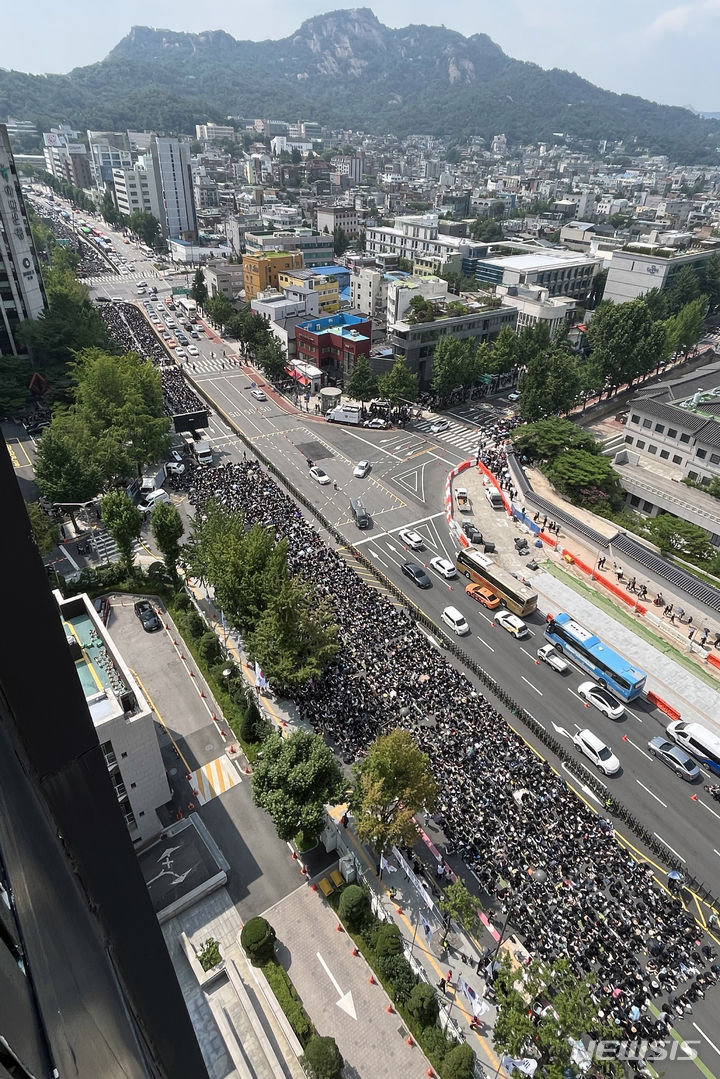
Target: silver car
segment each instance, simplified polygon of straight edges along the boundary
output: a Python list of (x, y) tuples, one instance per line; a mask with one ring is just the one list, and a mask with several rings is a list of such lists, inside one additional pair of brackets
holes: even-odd
[(692, 782), (698, 779), (701, 773), (697, 765), (689, 755), (680, 747), (660, 736), (655, 736), (648, 741), (648, 749), (653, 756), (659, 759), (685, 781)]

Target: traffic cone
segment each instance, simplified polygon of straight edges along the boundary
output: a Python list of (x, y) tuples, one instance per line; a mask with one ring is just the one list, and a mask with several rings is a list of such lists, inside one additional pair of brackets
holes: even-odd
[(411, 1047), (415, 1045), (414, 1039), (409, 1035), (408, 1035), (405, 1040), (407, 1045)]
[(623, 735), (622, 738), (623, 741), (627, 742), (628, 740), (628, 739), (627, 735)]
[(344, 930), (343, 926), (339, 923), (337, 923), (336, 926), (336, 931), (340, 933), (344, 932)]
[(190, 671), (189, 670), (189, 675), (194, 678), (195, 677), (194, 672)]
[(392, 1005), (393, 1004), (388, 1004), (386, 1007), (386, 1012), (389, 1014), (393, 1014), (395, 1010)]
[(689, 797), (691, 797), (691, 800), (696, 801), (698, 800), (698, 798), (696, 794), (693, 794)]
[(368, 983), (372, 985), (377, 984), (375, 977), (371, 974), (368, 979)]
[(203, 700), (206, 696), (204, 692), (204, 691), (201, 690), (200, 695), (200, 696)]
[(295, 851), (293, 851), (291, 856), (293, 860), (297, 860), (298, 858), (297, 852)]
[(234, 745), (230, 745), (228, 752), (234, 755), (236, 752), (235, 746)]
[(358, 947), (354, 946), (351, 950), (351, 956), (356, 957), (359, 955)]

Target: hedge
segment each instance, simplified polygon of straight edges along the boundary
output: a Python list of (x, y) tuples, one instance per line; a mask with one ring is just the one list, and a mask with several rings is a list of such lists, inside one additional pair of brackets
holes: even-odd
[(273, 959), (264, 964), (261, 968), (279, 1004), (291, 1025), (303, 1048), (306, 1048), (310, 1040), (315, 1034), (315, 1029), (289, 977), (277, 960)]

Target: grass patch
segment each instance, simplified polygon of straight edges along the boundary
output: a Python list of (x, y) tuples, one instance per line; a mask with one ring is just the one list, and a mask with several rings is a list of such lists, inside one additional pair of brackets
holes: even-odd
[(616, 606), (612, 600), (600, 591), (596, 591), (583, 581), (574, 577), (560, 566), (550, 561), (542, 563), (542, 568), (571, 588), (577, 593), (592, 600), (593, 604), (633, 631), (663, 654), (668, 656), (689, 672), (714, 689), (718, 689), (718, 681), (710, 672), (682, 652), (674, 645), (657, 636), (649, 627), (644, 624), (642, 616), (633, 616), (628, 612)]
[(289, 976), (282, 966), (273, 958), (260, 968), (264, 974), (278, 1002), (304, 1049), (316, 1031)]

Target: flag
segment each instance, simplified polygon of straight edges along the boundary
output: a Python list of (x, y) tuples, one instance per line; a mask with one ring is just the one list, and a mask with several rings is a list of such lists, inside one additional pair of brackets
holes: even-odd
[(426, 918), (421, 914), (419, 914), (419, 920), (422, 927), (427, 940), (429, 941), (432, 936), (432, 928), (430, 924)]
[(380, 863), (382, 871), (393, 872), (397, 872), (397, 868), (387, 861), (384, 856), (381, 855)]
[(257, 659), (255, 662), (255, 684), (256, 688), (262, 689), (266, 688), (267, 683), (262, 669)]
[(511, 1076), (514, 1070), (516, 1070), (529, 1077), (533, 1077), (538, 1065), (538, 1061), (533, 1058), (513, 1058), (504, 1054), (501, 1059), (501, 1065)]

